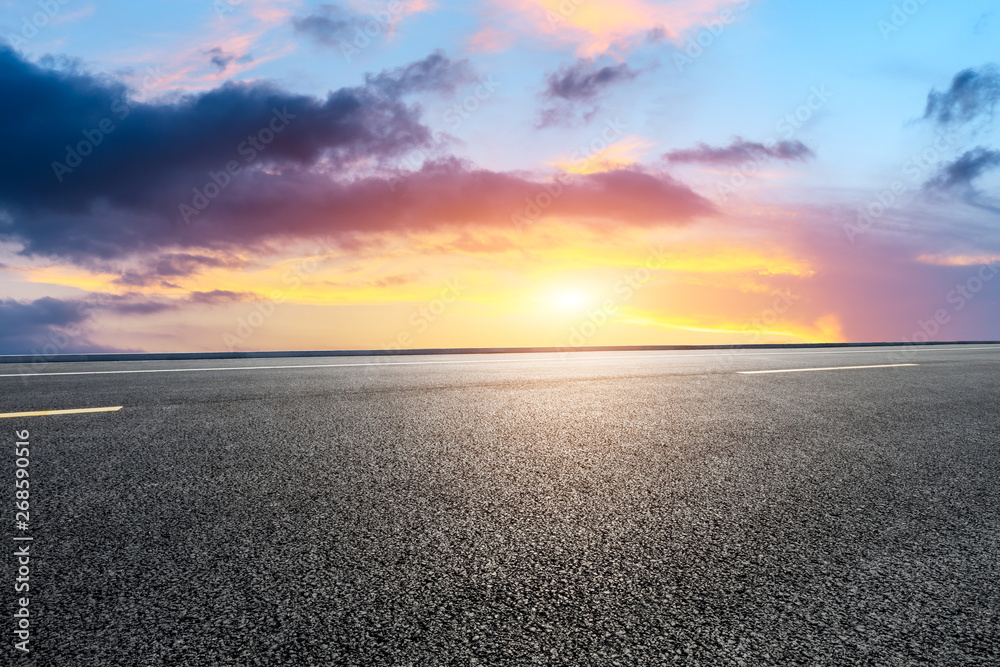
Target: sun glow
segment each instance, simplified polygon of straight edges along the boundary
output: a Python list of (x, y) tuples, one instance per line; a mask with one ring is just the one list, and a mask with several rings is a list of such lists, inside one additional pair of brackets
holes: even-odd
[(586, 295), (580, 291), (564, 290), (554, 292), (551, 298), (552, 305), (561, 310), (566, 311), (578, 311), (584, 308), (588, 304), (588, 299)]

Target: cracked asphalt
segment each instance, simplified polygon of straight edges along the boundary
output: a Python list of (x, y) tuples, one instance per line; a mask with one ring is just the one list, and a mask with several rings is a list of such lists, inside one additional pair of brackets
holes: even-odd
[[(5, 630), (4, 664), (75, 665), (1000, 665), (1000, 346), (955, 346), (902, 352), (889, 349), (538, 354), (392, 358), (340, 358), (0, 365), (0, 412), (122, 406), (120, 412), (0, 419), (6, 434), (7, 488), (13, 489), (14, 430), (31, 431), (32, 652), (22, 656)], [(7, 553), (0, 564), (9, 629), (14, 608), (13, 509), (5, 502)], [(911, 366), (747, 375), (739, 371), (899, 364)]]

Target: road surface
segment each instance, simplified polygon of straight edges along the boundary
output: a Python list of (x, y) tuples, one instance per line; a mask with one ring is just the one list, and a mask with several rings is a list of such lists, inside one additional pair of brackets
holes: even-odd
[[(875, 348), (82, 363), (0, 366), (0, 408), (7, 460), (4, 498), (13, 498), (16, 430), (30, 430), (30, 528), (17, 531), (10, 501), (5, 502), (7, 554), (0, 565), (6, 610), (17, 611), (15, 537), (30, 536), (30, 655), (14, 650), (15, 634), (4, 632), (9, 665), (579, 665), (1000, 664), (1000, 345), (903, 349)], [(120, 407), (112, 412), (9, 416), (20, 412)]]

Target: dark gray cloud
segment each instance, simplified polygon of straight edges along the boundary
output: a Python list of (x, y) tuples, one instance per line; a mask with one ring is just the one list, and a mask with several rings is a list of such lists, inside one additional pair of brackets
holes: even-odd
[(208, 291), (192, 291), (182, 297), (172, 298), (155, 298), (136, 293), (129, 293), (117, 295), (104, 293), (96, 293), (76, 302), (83, 311), (93, 313), (102, 312), (120, 315), (149, 315), (178, 310), (191, 305), (222, 305), (237, 302), (254, 300), (256, 296), (251, 293), (216, 289)]
[(750, 161), (756, 161), (769, 159), (789, 161), (803, 161), (815, 156), (814, 152), (799, 140), (782, 141), (769, 145), (758, 142), (753, 142), (737, 137), (728, 146), (714, 147), (701, 142), (695, 148), (674, 150), (664, 154), (663, 158), (672, 163), (700, 163), (718, 165), (736, 165)]
[(336, 49), (349, 63), (375, 40), (383, 39), (394, 30), (396, 22), (406, 13), (399, 3), (389, 2), (369, 13), (360, 13), (347, 6), (332, 4), (320, 4), (310, 9), (308, 13), (292, 18), (291, 25), (296, 35), (308, 38), (320, 45)]
[(112, 351), (93, 343), (88, 339), (82, 327), (92, 313), (78, 301), (66, 300), (45, 297), (31, 302), (23, 302), (11, 299), (0, 299), (0, 354), (50, 354)]
[(598, 109), (598, 98), (612, 86), (635, 79), (640, 73), (626, 63), (600, 66), (592, 58), (579, 58), (575, 62), (547, 75), (546, 80), (546, 89), (540, 94), (546, 105), (540, 110), (537, 126), (541, 128), (556, 125), (567, 125), (575, 122), (577, 115), (581, 113), (586, 120), (592, 117)]
[(626, 63), (610, 66), (598, 66), (593, 59), (581, 58), (571, 65), (564, 67), (547, 77), (547, 86), (543, 95), (550, 98), (557, 98), (570, 101), (591, 101), (613, 84), (632, 80), (640, 74)]
[(459, 85), (473, 81), (475, 76), (467, 60), (453, 61), (440, 51), (436, 51), (424, 59), (396, 69), (384, 71), (376, 75), (365, 75), (366, 86), (392, 99), (397, 99), (409, 94), (422, 92), (453, 93)]
[(210, 56), (210, 62), (214, 65), (221, 71), (227, 69), (230, 63), (235, 60), (235, 56), (231, 54), (225, 54), (220, 47), (216, 47), (206, 52), (206, 54)]
[(46, 355), (70, 353), (117, 351), (113, 348), (96, 345), (88, 339), (87, 323), (98, 310), (123, 314), (147, 314), (164, 310), (158, 307), (152, 307), (124, 296), (94, 295), (90, 298), (70, 300), (45, 297), (29, 302), (6, 299), (0, 300), (0, 354), (27, 354)]
[(932, 89), (928, 96), (924, 117), (942, 125), (966, 123), (980, 116), (992, 116), (996, 106), (1000, 99), (1000, 72), (996, 65), (989, 64), (977, 69), (967, 69), (960, 72), (953, 78), (950, 88), (942, 93)]
[[(335, 169), (363, 161), (379, 163), (431, 143), (430, 131), (419, 121), (419, 111), (382, 91), (394, 83), (397, 92), (429, 84), (442, 85), (440, 76), (422, 79), (404, 72), (379, 78), (379, 85), (338, 89), (322, 100), (293, 94), (264, 83), (225, 85), (205, 93), (187, 96), (175, 103), (134, 103), (122, 84), (71, 70), (46, 69), (25, 61), (8, 49), (0, 47), (0, 91), (18, 104), (0, 104), (0, 235), (21, 240), (30, 252), (69, 255), (76, 253), (109, 258), (140, 249), (170, 234), (164, 227), (178, 220), (178, 206), (235, 160), (245, 176), (262, 169), (302, 170), (320, 163)], [(445, 68), (435, 56), (431, 71), (440, 74)], [(260, 138), (265, 135), (273, 141), (261, 148)], [(268, 128), (281, 127), (280, 135)]]
[(294, 31), (298, 34), (306, 36), (322, 44), (329, 46), (337, 46), (343, 41), (351, 41), (359, 28), (363, 31), (364, 22), (371, 19), (360, 15), (346, 8), (330, 4), (322, 4), (317, 6), (313, 12), (304, 16), (292, 18), (292, 24)]
[(61, 299), (46, 297), (27, 302), (10, 299), (0, 299), (0, 354), (37, 354), (40, 362), (50, 355), (70, 353), (125, 351), (117, 348), (98, 345), (89, 340), (94, 328), (93, 319), (96, 315), (107, 314), (127, 316), (148, 316), (192, 306), (216, 306), (256, 299), (254, 294), (222, 290), (192, 292), (182, 298), (171, 300), (150, 298), (137, 294), (114, 295), (103, 293), (94, 293), (79, 299)]
[(174, 310), (178, 307), (177, 304), (154, 300), (150, 300), (138, 299), (127, 296), (120, 296), (116, 295), (101, 309), (108, 312), (120, 315), (151, 315)]
[(980, 146), (966, 152), (954, 161), (943, 166), (935, 177), (928, 181), (925, 188), (936, 190), (947, 190), (962, 189), (971, 187), (973, 181), (989, 170), (1000, 167), (1000, 151), (994, 150)]
[(251, 301), (257, 298), (253, 293), (216, 289), (207, 291), (192, 291), (181, 297), (169, 299), (165, 298), (153, 298), (137, 293), (114, 295), (101, 293), (95, 294), (83, 301), (93, 311), (102, 311), (122, 315), (147, 315), (176, 310), (192, 305), (222, 305), (237, 302)]
[(141, 270), (132, 270), (123, 272), (120, 277), (112, 281), (118, 284), (137, 287), (157, 284), (167, 286), (174, 286), (169, 283), (165, 284), (165, 279), (195, 275), (205, 268), (237, 268), (244, 265), (243, 261), (235, 259), (223, 259), (218, 257), (185, 253), (166, 253), (152, 259)]
[(80, 310), (75, 302), (47, 297), (26, 303), (10, 299), (0, 299), (0, 343), (4, 350), (9, 350), (8, 342), (13, 339), (32, 338), (53, 328), (62, 328), (82, 322), (88, 316)]
[(234, 62), (241, 64), (254, 61), (251, 54), (246, 54), (242, 56), (237, 56), (234, 54), (224, 52), (220, 47), (216, 47), (205, 52), (209, 57), (209, 62), (223, 72)]
[(936, 175), (925, 184), (925, 190), (929, 192), (954, 193), (967, 204), (985, 211), (1000, 215), (1000, 205), (984, 196), (975, 186), (974, 181), (987, 172), (1000, 167), (1000, 151), (980, 146), (966, 152), (954, 161), (943, 166)]
[(246, 292), (236, 292), (228, 290), (215, 289), (210, 291), (195, 291), (188, 294), (187, 301), (194, 304), (212, 305), (216, 305), (250, 301), (256, 298), (252, 293)]

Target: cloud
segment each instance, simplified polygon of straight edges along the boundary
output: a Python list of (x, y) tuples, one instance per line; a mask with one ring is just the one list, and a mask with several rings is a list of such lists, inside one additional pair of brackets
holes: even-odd
[(238, 57), (234, 54), (224, 52), (221, 47), (216, 47), (205, 52), (206, 55), (210, 56), (209, 62), (216, 67), (221, 72), (225, 71), (231, 63), (235, 62), (239, 64), (245, 64), (253, 61), (253, 57), (250, 53)]
[(677, 41), (690, 30), (702, 27), (707, 20), (719, 19), (721, 12), (728, 10), (733, 13), (746, 7), (746, 0), (673, 0), (669, 2), (646, 0), (589, 0), (585, 2), (565, 0), (493, 0), (507, 13), (514, 11), (517, 15), (511, 22), (511, 28), (522, 32), (526, 29), (551, 41), (574, 44), (579, 55), (591, 57), (615, 49), (628, 49), (643, 43), (652, 31), (669, 39)]
[(991, 117), (1000, 98), (1000, 71), (995, 65), (989, 64), (978, 69), (967, 69), (960, 72), (953, 78), (950, 88), (942, 93), (932, 89), (928, 96), (924, 117), (942, 125), (969, 122), (982, 115)]
[(988, 149), (982, 145), (966, 152), (954, 161), (943, 166), (937, 175), (931, 179), (925, 184), (925, 188), (933, 190), (950, 190), (971, 187), (973, 181), (989, 170), (1000, 167), (1000, 151)]
[[(377, 164), (431, 143), (430, 131), (419, 122), (419, 112), (373, 86), (342, 88), (321, 99), (296, 95), (264, 83), (228, 84), (207, 92), (183, 97), (175, 103), (140, 103), (130, 100), (124, 85), (71, 70), (45, 69), (24, 61), (8, 49), (0, 48), (0, 89), (19, 103), (0, 106), (0, 143), (5, 147), (0, 163), (0, 215), (0, 234), (23, 239), (31, 252), (83, 253), (111, 257), (127, 247), (138, 249), (154, 236), (149, 229), (177, 219), (178, 206), (232, 161), (238, 161), (246, 176), (263, 169), (296, 171), (321, 165), (328, 169), (344, 169), (359, 163)], [(258, 141), (263, 132), (274, 140), (264, 148)], [(418, 86), (414, 81), (400, 82), (399, 88)], [(280, 136), (268, 128), (281, 127)]]
[(498, 29), (495, 25), (486, 25), (481, 28), (475, 33), (468, 38), (467, 43), (468, 50), (474, 52), (497, 52), (504, 51), (511, 47), (515, 41), (515, 36), (511, 31)]
[[(93, 251), (125, 255), (140, 249), (164, 247), (209, 248), (213, 249), (258, 247), (266, 242), (326, 236), (348, 238), (357, 234), (422, 232), (450, 227), (477, 226), (510, 227), (513, 215), (531, 212), (527, 203), (548, 197), (554, 201), (536, 214), (538, 219), (558, 218), (641, 226), (685, 224), (698, 216), (713, 214), (713, 206), (686, 186), (666, 176), (625, 169), (571, 176), (557, 183), (533, 180), (509, 173), (477, 169), (453, 159), (426, 164), (420, 171), (399, 174), (392, 182), (380, 177), (343, 180), (304, 170), (287, 173), (252, 172), (235, 184), (190, 226), (177, 224), (169, 217), (151, 217), (139, 230), (128, 216), (86, 216), (54, 222), (71, 225), (75, 238), (103, 240)], [(79, 244), (67, 246), (58, 235), (30, 236), (24, 231), (31, 248), (74, 257), (81, 249)]]
[(133, 293), (119, 294), (96, 293), (81, 302), (92, 311), (99, 311), (122, 315), (148, 315), (177, 310), (190, 305), (204, 305), (213, 306), (254, 300), (257, 296), (249, 292), (236, 292), (228, 290), (215, 289), (208, 291), (192, 291), (181, 297), (168, 299), (155, 297), (148, 297), (142, 294)]
[[(419, 171), (398, 174), (392, 181), (377, 177), (343, 180), (315, 173), (275, 174), (256, 172), (241, 181), (233, 196), (218, 200), (208, 212), (204, 224), (192, 225), (180, 235), (165, 227), (160, 242), (190, 243), (211, 247), (331, 235), (342, 239), (361, 234), (426, 232), (451, 227), (510, 227), (514, 214), (531, 215), (537, 219), (555, 218), (641, 226), (685, 224), (698, 216), (713, 214), (713, 206), (686, 186), (663, 174), (650, 174), (631, 168), (567, 177), (557, 182), (533, 180), (516, 174), (480, 169), (454, 159), (426, 163)], [(532, 203), (539, 199), (548, 204), (533, 214)]]
[(672, 163), (699, 163), (713, 165), (738, 165), (745, 162), (769, 159), (788, 161), (803, 161), (815, 156), (814, 152), (799, 140), (787, 140), (768, 145), (762, 143), (747, 141), (737, 136), (727, 147), (712, 147), (702, 142), (692, 149), (678, 149), (664, 154), (663, 158)]
[[(113, 114), (128, 92), (118, 84), (77, 72), (43, 69), (0, 50), (0, 86), (20, 103), (0, 107), (0, 141), (6, 148), (0, 163), (0, 238), (22, 244), (24, 253), (64, 258), (83, 266), (138, 257), (160, 257), (150, 268), (121, 275), (122, 284), (142, 285), (213, 265), (204, 256), (234, 251), (267, 252), (270, 244), (331, 235), (346, 241), (363, 234), (433, 230), (448, 226), (510, 226), (512, 215), (558, 184), (521, 175), (480, 169), (454, 159), (441, 159), (413, 172), (397, 172), (394, 160), (415, 148), (431, 145), (430, 131), (420, 122), (418, 109), (405, 104), (396, 97), (416, 90), (445, 88), (464, 67), (436, 54), (419, 64), (371, 77), (364, 86), (335, 90), (324, 100), (294, 94), (263, 84), (231, 84), (172, 103), (133, 103), (124, 119)], [(569, 176), (557, 186), (561, 193), (538, 216), (627, 225), (683, 224), (714, 211), (712, 204), (669, 176), (625, 167), (601, 173)], [(58, 183), (51, 161), (64, 159), (67, 145), (76, 146), (107, 117), (115, 118), (113, 131), (100, 136), (87, 157)], [(275, 110), (289, 119), (282, 132), (245, 162), (242, 148), (275, 118)], [(224, 172), (229, 161), (238, 161), (243, 171), (232, 177)], [(201, 209), (192, 208), (199, 192), (205, 200)], [(193, 214), (185, 224), (183, 205)]]
[(356, 28), (363, 28), (363, 22), (357, 14), (349, 10), (329, 4), (320, 4), (313, 13), (300, 17), (293, 18), (292, 25), (295, 32), (313, 39), (322, 44), (330, 46), (337, 46), (342, 41), (349, 41), (354, 35)]
[(159, 256), (151, 261), (144, 263), (144, 268), (140, 270), (132, 270), (124, 271), (113, 283), (126, 286), (138, 287), (158, 284), (165, 286), (165, 278), (187, 277), (198, 273), (205, 268), (237, 268), (243, 265), (243, 261), (186, 253), (167, 253)]
[(177, 308), (178, 304), (155, 300), (148, 300), (127, 295), (111, 295), (101, 309), (119, 315), (151, 315), (173, 310)]
[(48, 354), (116, 351), (115, 349), (97, 345), (89, 340), (85, 326), (98, 310), (121, 314), (148, 314), (166, 309), (135, 301), (126, 296), (93, 295), (92, 298), (73, 300), (45, 297), (29, 302), (6, 299), (0, 300), (0, 354)]
[(87, 313), (82, 312), (75, 302), (46, 297), (27, 303), (9, 299), (0, 300), (0, 354), (27, 354), (40, 347), (49, 336), (63, 332), (66, 328), (76, 326), (87, 318)]
[(26, 354), (47, 355), (70, 353), (121, 351), (117, 349), (95, 344), (88, 337), (97, 317), (107, 315), (132, 316), (146, 316), (178, 310), (190, 306), (217, 306), (253, 300), (257, 297), (251, 293), (220, 290), (190, 292), (185, 297), (171, 300), (149, 298), (135, 294), (121, 294), (93, 293), (79, 299), (59, 299), (47, 297), (27, 302), (0, 298), (0, 354)]
[(248, 292), (236, 292), (228, 290), (215, 289), (210, 291), (195, 291), (190, 293), (187, 298), (190, 303), (208, 305), (212, 305), (227, 304), (252, 300), (254, 295)]
[(1000, 167), (1000, 151), (980, 146), (966, 152), (954, 161), (943, 166), (936, 175), (924, 184), (925, 191), (956, 192), (966, 204), (996, 214), (1000, 214), (1000, 206), (985, 199), (980, 191), (975, 187), (973, 182), (988, 171)]
[(298, 34), (312, 39), (322, 45), (341, 48), (349, 51), (358, 49), (357, 40), (370, 40), (384, 33), (389, 36), (394, 32), (399, 21), (406, 16), (427, 11), (434, 7), (428, 0), (403, 0), (379, 5), (373, 11), (363, 14), (352, 9), (330, 4), (320, 4), (311, 13), (291, 19), (293, 30)]
[(537, 127), (546, 127), (562, 123), (571, 122), (579, 105), (585, 105), (584, 118), (589, 119), (599, 110), (596, 101), (602, 93), (614, 85), (635, 79), (640, 74), (626, 63), (600, 66), (591, 58), (579, 58), (573, 64), (561, 67), (558, 71), (548, 74), (545, 89), (540, 96), (551, 104), (540, 111)]
[(217, 67), (218, 67), (219, 71), (224, 71), (235, 58), (235, 56), (228, 54), (224, 54), (220, 48), (217, 47), (206, 52), (210, 56), (210, 62)]
[(453, 93), (459, 85), (475, 80), (474, 73), (467, 60), (453, 61), (440, 51), (436, 51), (424, 59), (396, 69), (384, 71), (376, 75), (366, 75), (365, 80), (367, 86), (392, 99), (397, 99), (406, 95), (420, 92)]
[(606, 148), (590, 154), (583, 156), (578, 152), (571, 159), (552, 162), (551, 165), (569, 173), (580, 174), (585, 174), (629, 168), (641, 162), (642, 158), (654, 146), (653, 142), (636, 135), (627, 135), (623, 139), (608, 144)]
[(510, 215), (525, 208), (525, 199), (536, 199), (541, 193), (560, 190), (550, 205), (539, 213), (541, 217), (611, 220), (623, 225), (678, 224), (713, 211), (711, 204), (682, 184), (665, 175), (654, 175), (630, 168), (568, 177), (557, 184), (529, 179), (518, 175), (475, 168), (457, 160), (449, 159), (426, 164), (421, 170), (403, 175), (394, 182), (392, 192), (385, 194), (386, 183), (376, 178), (340, 184), (324, 188), (307, 188), (313, 198), (301, 198), (300, 218), (304, 225), (312, 217), (328, 211), (344, 211), (337, 224), (344, 231), (382, 230), (389, 231), (427, 230), (450, 225), (510, 225)]
[(550, 98), (556, 98), (572, 101), (590, 101), (612, 84), (633, 79), (639, 74), (626, 63), (621, 63), (617, 65), (598, 67), (592, 58), (580, 58), (571, 65), (549, 75), (547, 88), (543, 94)]

